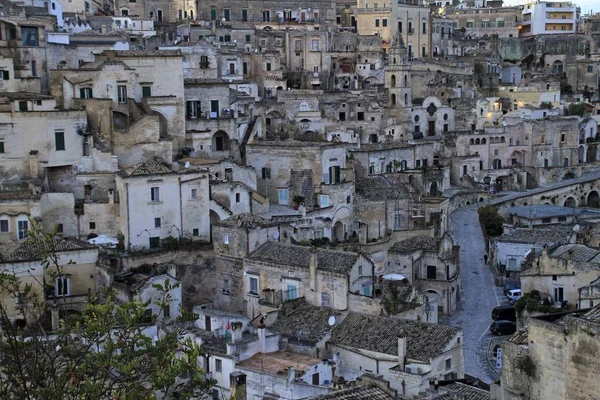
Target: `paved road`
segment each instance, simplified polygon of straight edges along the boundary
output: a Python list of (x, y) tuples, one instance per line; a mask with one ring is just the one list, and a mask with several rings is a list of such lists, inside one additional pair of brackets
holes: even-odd
[(488, 330), (491, 321), (491, 310), (503, 301), (502, 289), (495, 287), (491, 270), (484, 263), (483, 258), (485, 246), (478, 218), (476, 206), (469, 206), (453, 212), (451, 220), (451, 230), (453, 238), (461, 247), (460, 259), (462, 291), (462, 296), (457, 312), (452, 316), (440, 322), (463, 328), (464, 344), (465, 372), (489, 383), (498, 379), (499, 375), (494, 369), (490, 368), (487, 358), (487, 352), (490, 341), (493, 337)]

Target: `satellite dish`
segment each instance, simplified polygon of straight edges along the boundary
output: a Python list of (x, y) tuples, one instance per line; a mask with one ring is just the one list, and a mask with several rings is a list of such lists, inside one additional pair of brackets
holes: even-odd
[(189, 161), (186, 161), (184, 166), (186, 169), (190, 167), (190, 165), (191, 165)]
[(276, 240), (278, 240), (280, 236), (279, 232), (277, 231), (276, 230), (273, 234), (273, 238)]
[(335, 324), (336, 320), (335, 316), (330, 316), (328, 320), (328, 324), (329, 326), (333, 326)]

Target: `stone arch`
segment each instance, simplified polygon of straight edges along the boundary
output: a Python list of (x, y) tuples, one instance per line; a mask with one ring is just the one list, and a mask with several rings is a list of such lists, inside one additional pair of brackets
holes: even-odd
[(441, 294), (437, 291), (430, 289), (429, 289), (424, 292), (424, 294), (427, 298), (429, 303), (432, 303), (437, 304), (439, 313), (440, 309), (443, 313), (443, 304), (444, 306), (443, 298), (442, 294)]
[(596, 208), (600, 208), (600, 196), (596, 190), (593, 190), (588, 194), (587, 199), (587, 203), (586, 203), (588, 207)]
[(469, 141), (469, 144), (472, 145), (474, 144), (474, 139), (471, 138)]
[(159, 120), (159, 137), (162, 138), (166, 138), (169, 136), (168, 133), (168, 121), (166, 117), (159, 111), (155, 110), (152, 110), (152, 114), (158, 116)]
[(431, 196), (437, 197), (438, 195), (438, 185), (436, 181), (433, 181), (430, 186), (429, 193), (430, 197)]
[(577, 203), (574, 197), (569, 197), (565, 200), (564, 205), (564, 207), (575, 208), (577, 207)]
[(126, 114), (122, 112), (117, 111), (113, 111), (113, 130), (118, 131), (123, 133), (127, 132), (129, 124), (129, 116)]
[(219, 130), (213, 134), (211, 141), (211, 149), (213, 152), (228, 151), (230, 150), (230, 139), (228, 134), (224, 130)]
[(486, 142), (486, 138), (482, 138), (481, 140), (481, 144), (484, 144), (485, 146)]
[(555, 74), (562, 74), (564, 71), (563, 65), (562, 61), (558, 60), (556, 60), (552, 65), (552, 73)]
[(578, 148), (578, 159), (579, 163), (584, 163), (586, 160), (586, 151), (584, 146), (582, 145), (581, 144)]
[(391, 87), (396, 87), (396, 77), (395, 75), (391, 75)]
[(500, 138), (500, 143), (505, 143), (505, 138), (506, 137), (502, 136)]
[(332, 238), (334, 242), (341, 242), (345, 240), (345, 228), (344, 224), (340, 221), (338, 221), (333, 225), (332, 234)]
[(480, 144), (480, 139), (478, 138), (476, 139), (475, 140), (475, 144), (478, 145)]

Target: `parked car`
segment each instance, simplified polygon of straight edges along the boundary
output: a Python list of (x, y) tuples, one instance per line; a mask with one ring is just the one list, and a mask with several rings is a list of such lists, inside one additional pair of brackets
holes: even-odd
[(515, 322), (516, 320), (516, 309), (512, 306), (501, 306), (495, 307), (492, 311), (492, 319), (495, 321), (501, 320), (505, 320)]
[(514, 301), (518, 300), (521, 296), (521, 289), (512, 289), (508, 291), (506, 295), (507, 297), (510, 301)]
[(516, 332), (516, 323), (511, 321), (503, 320), (493, 321), (489, 328), (491, 333), (498, 336), (503, 335), (507, 335), (512, 334)]

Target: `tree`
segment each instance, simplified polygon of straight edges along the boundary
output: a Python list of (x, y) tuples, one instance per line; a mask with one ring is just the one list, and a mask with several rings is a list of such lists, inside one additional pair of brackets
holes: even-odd
[[(158, 396), (167, 399), (202, 398), (215, 383), (197, 363), (206, 354), (194, 341), (185, 338), (182, 331), (175, 329), (157, 335), (145, 333), (155, 327), (156, 315), (148, 318), (146, 311), (151, 302), (138, 299), (126, 302), (118, 302), (113, 290), (106, 290), (100, 298), (91, 296), (81, 314), (61, 318), (59, 329), (51, 333), (44, 327), (43, 316), (49, 314), (51, 306), (45, 300), (44, 291), (36, 290), (36, 284), (25, 283), (11, 271), (0, 271), (0, 322), (2, 326), (2, 337), (0, 341), (0, 399), (62, 400), (67, 399), (152, 399)], [(65, 276), (57, 245), (60, 241), (53, 232), (44, 232), (39, 225), (32, 222), (32, 230), (28, 232), (29, 245), (36, 250), (36, 258), (48, 272), (57, 277)], [(153, 286), (159, 294), (153, 302), (162, 310), (171, 300), (168, 292), (177, 285), (168, 281)], [(9, 300), (18, 297), (18, 312), (23, 318), (21, 324), (11, 324)], [(45, 289), (43, 278), (36, 283)]]
[(568, 105), (567, 112), (568, 115), (579, 116), (583, 117), (586, 113), (585, 106), (583, 103), (572, 103)]
[(497, 236), (501, 235), (503, 231), (503, 227), (504, 219), (498, 212), (497, 208), (491, 205), (487, 205), (479, 208), (478, 212), (479, 216), (480, 222), (486, 233), (490, 236)]

